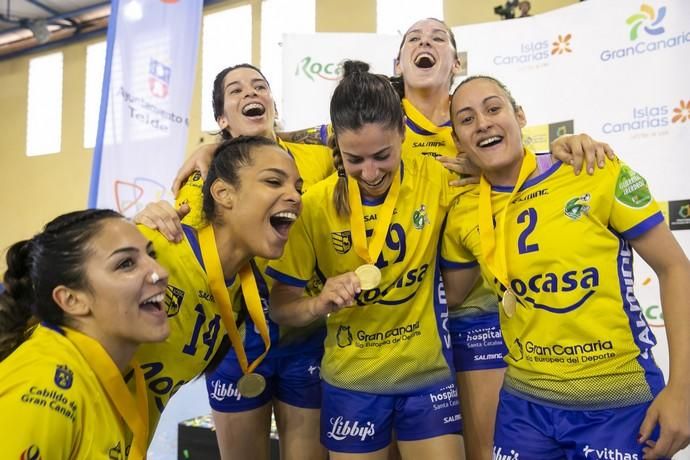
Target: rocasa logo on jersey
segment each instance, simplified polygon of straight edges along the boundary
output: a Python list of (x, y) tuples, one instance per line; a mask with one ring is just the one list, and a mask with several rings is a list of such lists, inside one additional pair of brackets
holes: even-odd
[(343, 72), (342, 62), (338, 63), (322, 63), (317, 61), (310, 56), (306, 56), (299, 61), (296, 67), (295, 76), (303, 75), (314, 82), (316, 77), (328, 80), (336, 80), (342, 76)]
[[(594, 267), (588, 267), (581, 270), (572, 270), (559, 274), (551, 272), (543, 273), (538, 273), (526, 279), (514, 278), (511, 282), (511, 288), (516, 295), (536, 308), (559, 314), (567, 313), (576, 309), (583, 305), (595, 292), (600, 283), (598, 270)], [(579, 289), (588, 290), (575, 302), (566, 306), (559, 306), (542, 304), (531, 295), (546, 293), (563, 293), (572, 292)]]
[(620, 450), (616, 448), (605, 448), (599, 449), (593, 448), (588, 445), (586, 445), (582, 450), (584, 458), (588, 459), (607, 460), (639, 460), (639, 457), (637, 453), (631, 453)]
[(494, 446), (493, 451), (492, 460), (520, 460), (520, 453), (512, 449), (508, 452), (509, 451), (504, 452), (502, 447), (498, 447)]
[(358, 438), (362, 441), (364, 441), (368, 438), (372, 438), (375, 434), (375, 424), (369, 421), (361, 424), (358, 420), (353, 422), (345, 419), (341, 416), (330, 419), (331, 428), (327, 435), (329, 438), (341, 441), (349, 437)]
[(599, 57), (601, 61), (606, 62), (618, 59), (623, 59), (648, 53), (683, 46), (690, 44), (690, 30), (686, 30), (679, 33), (674, 33), (669, 37), (662, 37), (667, 31), (663, 24), (667, 11), (666, 6), (661, 6), (656, 10), (650, 5), (642, 3), (639, 10), (626, 17), (625, 24), (625, 33), (634, 44), (617, 48), (612, 48), (601, 50)]

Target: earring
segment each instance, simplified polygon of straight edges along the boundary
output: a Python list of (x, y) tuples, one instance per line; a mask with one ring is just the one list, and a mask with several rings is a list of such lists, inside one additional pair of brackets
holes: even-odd
[(159, 280), (160, 282), (160, 276), (154, 270), (151, 275), (151, 282), (152, 284), (156, 284)]

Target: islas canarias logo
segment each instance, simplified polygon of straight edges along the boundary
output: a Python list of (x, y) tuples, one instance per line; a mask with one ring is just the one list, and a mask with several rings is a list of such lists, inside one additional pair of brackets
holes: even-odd
[(629, 36), (630, 34), (630, 40), (633, 41), (638, 39), (641, 27), (648, 35), (659, 35), (664, 33), (665, 29), (661, 24), (666, 14), (666, 6), (661, 6), (656, 12), (651, 5), (643, 3), (641, 6), (639, 11), (627, 18), (626, 22), (630, 27)]
[(557, 39), (552, 43), (551, 55), (560, 54), (571, 53), (572, 51), (570, 43), (571, 37), (572, 39), (572, 34), (568, 33), (569, 34), (561, 35), (559, 34)]
[(673, 109), (672, 123), (684, 123), (690, 119), (690, 100), (686, 101), (684, 100), (680, 100), (679, 106)]

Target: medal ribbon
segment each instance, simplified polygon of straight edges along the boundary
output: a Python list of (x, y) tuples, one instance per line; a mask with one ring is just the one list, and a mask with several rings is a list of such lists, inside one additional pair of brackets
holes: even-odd
[(507, 211), (515, 196), (529, 177), (537, 167), (536, 158), (531, 150), (525, 148), (525, 152), (517, 181), (505, 206), (501, 212), (500, 220), (500, 228), (501, 246), (497, 255), (496, 231), (494, 227), (491, 194), (491, 185), (482, 173), (480, 181), (480, 191), (478, 216), (481, 248), (487, 266), (494, 276), (508, 289), (510, 288), (506, 261), (505, 226)]
[(134, 373), (136, 388), (136, 397), (132, 396), (126, 384), (122, 374), (101, 344), (92, 338), (74, 330), (62, 327), (66, 336), (74, 345), (86, 360), (104, 388), (109, 398), (133, 434), (133, 438), (129, 456), (129, 460), (145, 460), (148, 443), (148, 407), (147, 394), (144, 376), (138, 362), (134, 358), (130, 363)]
[(399, 194), (401, 184), (400, 175), (400, 168), (398, 168), (393, 178), (392, 182), (377, 218), (372, 234), (371, 244), (367, 244), (366, 232), (363, 209), (359, 187), (356, 180), (348, 176), (348, 198), (351, 211), (350, 216), (350, 224), (351, 228), (353, 245), (356, 253), (369, 264), (373, 264), (379, 255), (381, 253)]
[(250, 317), (259, 331), (266, 350), (250, 364), (247, 359), (242, 340), (234, 319), (231, 300), (226, 286), (221, 263), (219, 257), (212, 225), (208, 225), (198, 230), (199, 244), (210, 287), (212, 293), (242, 370), (245, 375), (252, 372), (262, 361), (270, 349), (271, 342), (258, 290), (252, 269), (249, 263), (243, 266), (239, 273), (242, 291)]

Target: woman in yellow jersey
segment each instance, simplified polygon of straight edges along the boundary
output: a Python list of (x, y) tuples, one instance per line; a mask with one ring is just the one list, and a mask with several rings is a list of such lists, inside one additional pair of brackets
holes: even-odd
[[(261, 390), (265, 382), (253, 372), (271, 343), (256, 283), (252, 258), (272, 259), (281, 255), (291, 226), (301, 211), (301, 179), (298, 174), (293, 158), (272, 140), (261, 136), (241, 136), (221, 143), (212, 161), (207, 178), (203, 185), (203, 213), (207, 224), (198, 229), (184, 225), (182, 242), (178, 243), (169, 242), (160, 232), (140, 225), (139, 229), (153, 242), (161, 263), (170, 273), (166, 302), (171, 325), (171, 336), (165, 343), (141, 347), (136, 356), (145, 372), (149, 392), (149, 416), (152, 432), (169, 400), (182, 385), (200, 375), (217, 355), (227, 329), (236, 354), (241, 357), (239, 390), (245, 397)], [(245, 350), (235, 324), (240, 310), (249, 313), (260, 336), (262, 354), (255, 356)], [(246, 300), (246, 309), (233, 300), (242, 296)], [(249, 387), (244, 391), (241, 387), (245, 373)], [(241, 283), (242, 295), (237, 295)]]
[[(502, 297), (501, 328), (509, 350), (507, 371), (500, 397), (493, 453), (495, 459), (627, 458), (632, 459), (670, 457), (690, 442), (690, 306), (684, 291), (690, 279), (690, 263), (671, 233), (643, 178), (617, 159), (610, 161), (596, 176), (576, 178), (559, 163), (540, 170), (533, 153), (523, 148), (521, 130), (527, 119), (503, 84), (490, 77), (468, 77), (456, 90), (451, 105), (453, 128), (461, 147), (483, 172), (479, 186), (463, 195), (450, 212), (443, 242), (444, 275), (449, 303), (460, 301), (464, 294), (454, 291), (476, 275), (476, 262), (496, 294)], [(639, 253), (659, 277), (664, 316), (669, 341), (670, 373), (667, 387), (650, 351), (656, 342), (633, 292), (632, 249)]]
[[(459, 157), (452, 135), (449, 108), (449, 91), (454, 79), (462, 70), (457, 54), (457, 47), (453, 33), (444, 22), (432, 17), (414, 23), (404, 34), (395, 63), (396, 77), (390, 78), (402, 98), (406, 127), (404, 149), (424, 155), (432, 155), (451, 168), (457, 165), (469, 166), (464, 155)], [(462, 427), (467, 457), (474, 460), (490, 459), (498, 394), (503, 380), (505, 347), (500, 333), (496, 297), (481, 280), (463, 304), (450, 304), (449, 328), (453, 345), (453, 357), (462, 408)], [(587, 135), (559, 137), (552, 145), (555, 156), (569, 162), (573, 151), (576, 159), (584, 157), (582, 149), (590, 149), (601, 161), (608, 150), (607, 144), (593, 143)]]
[[(93, 209), (65, 214), (48, 223), (42, 232), (27, 240), (16, 243), (7, 251), (7, 270), (4, 277), (6, 291), (0, 295), (0, 425), (3, 433), (0, 446), (4, 458), (20, 459), (91, 459), (95, 458), (144, 459), (148, 440), (146, 402), (143, 375), (133, 357), (139, 344), (164, 341), (170, 333), (164, 302), (168, 273), (156, 261), (151, 242), (147, 241), (134, 226), (114, 211)], [(134, 368), (137, 390), (134, 394), (128, 391), (123, 374)], [(33, 330), (27, 327), (40, 321)]]
[[(237, 386), (242, 373), (235, 350), (228, 352), (218, 366), (206, 375), (207, 388), (222, 458), (243, 458), (268, 459), (270, 455), (271, 414), (275, 410), (282, 457), (288, 459), (322, 459), (327, 454), (318, 441), (319, 413), (321, 398), (319, 367), (323, 352), (324, 324), (315, 324), (307, 328), (280, 328), (270, 320), (268, 324), (273, 346), (256, 371), (267, 379), (266, 389), (258, 395), (247, 397), (239, 393)], [(213, 98), (214, 114), (224, 139), (253, 133), (274, 140), (275, 106), (268, 82), (258, 69), (247, 63), (221, 70), (214, 81)], [(294, 158), (304, 182), (304, 189), (331, 174), (333, 165), (330, 149), (324, 146), (292, 144), (278, 140), (279, 144)], [(179, 224), (176, 212), (164, 201), (144, 210), (137, 218), (151, 226), (174, 231)], [(264, 351), (264, 345), (250, 317), (244, 326), (244, 346), (248, 356), (253, 359)], [(267, 306), (271, 279), (264, 277), (262, 273), (268, 261), (257, 259), (255, 269), (260, 293)], [(198, 174), (183, 189), (182, 193), (191, 203), (198, 202), (198, 188), (191, 187), (203, 183)], [(171, 225), (160, 221), (160, 216), (168, 214)]]
[[(267, 273), (276, 279), (271, 295), (271, 317), (280, 324), (302, 326), (326, 317), (328, 329), (321, 371), (324, 382), (320, 440), (329, 450), (331, 458), (386, 458), (394, 429), (403, 458), (461, 458), (459, 403), (450, 364), (450, 344), (446, 327), (447, 311), (437, 295), (441, 280), (436, 260), (437, 246), (446, 211), (457, 192), (448, 184), (452, 176), (435, 159), (403, 151), (404, 119), (398, 95), (385, 77), (368, 73), (366, 64), (346, 60), (345, 73), (331, 100), (331, 119), (334, 130), (335, 161), (337, 174), (315, 185), (305, 195), (305, 210), (292, 232), (282, 259), (270, 263)], [(324, 288), (316, 298), (304, 297), (304, 288), (315, 270), (324, 281)]]

